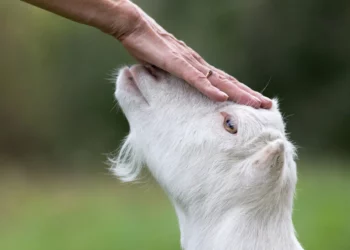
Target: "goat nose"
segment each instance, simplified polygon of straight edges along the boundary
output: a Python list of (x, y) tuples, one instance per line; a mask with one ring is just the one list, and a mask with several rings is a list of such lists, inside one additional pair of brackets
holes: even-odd
[(282, 139), (283, 137), (282, 133), (280, 131), (274, 130), (265, 130), (261, 135), (261, 137), (265, 139), (267, 141), (274, 141), (278, 139)]

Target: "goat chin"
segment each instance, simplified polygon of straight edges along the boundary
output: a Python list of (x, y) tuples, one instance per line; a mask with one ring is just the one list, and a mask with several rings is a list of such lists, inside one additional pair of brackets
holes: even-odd
[(145, 165), (166, 193), (173, 204), (178, 217), (181, 234), (181, 244), (184, 250), (297, 250), (302, 249), (295, 235), (292, 220), (293, 198), (297, 179), (296, 175), (295, 148), (289, 140), (285, 131), (285, 125), (278, 107), (278, 102), (274, 98), (272, 108), (268, 110), (253, 108), (231, 102), (217, 103), (210, 100), (181, 80), (158, 69), (138, 65), (121, 69), (117, 80), (115, 96), (130, 125), (130, 132), (121, 148), (119, 155), (111, 159), (111, 170), (123, 181), (132, 181), (137, 179)]

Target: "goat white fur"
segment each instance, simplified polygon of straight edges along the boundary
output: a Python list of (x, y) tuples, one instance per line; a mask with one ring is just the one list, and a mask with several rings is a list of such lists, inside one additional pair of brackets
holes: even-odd
[[(296, 237), (292, 221), (292, 210), (296, 181), (295, 149), (287, 139), (283, 120), (278, 108), (278, 104), (275, 99), (270, 110), (256, 109), (231, 102), (217, 103), (210, 100), (181, 80), (158, 69), (137, 65), (130, 68), (121, 69), (117, 80), (115, 96), (128, 120), (130, 127), (130, 131), (117, 157), (111, 160), (114, 173), (123, 181), (132, 181), (136, 179), (142, 167), (146, 166), (168, 195), (174, 206), (177, 214), (181, 233), (181, 245), (184, 250), (303, 250)], [(237, 134), (231, 134), (225, 130), (223, 124), (224, 120), (223, 113), (230, 115), (234, 125), (238, 130)]]

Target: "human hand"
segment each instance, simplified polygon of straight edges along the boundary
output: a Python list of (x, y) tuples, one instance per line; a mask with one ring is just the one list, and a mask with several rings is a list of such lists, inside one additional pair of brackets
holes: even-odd
[(195, 87), (204, 94), (214, 100), (223, 101), (230, 99), (238, 103), (252, 106), (256, 108), (270, 108), (272, 104), (271, 100), (254, 91), (233, 77), (214, 67), (209, 64), (197, 53), (190, 48), (183, 42), (178, 40), (166, 31), (137, 6), (128, 0), (29, 0), (23, 0), (27, 2), (72, 20), (92, 26), (112, 35), (121, 41), (125, 48), (140, 62), (154, 65), (184, 80)]
[(132, 56), (142, 63), (146, 63), (154, 65), (184, 80), (212, 99), (218, 101), (224, 101), (230, 99), (238, 103), (248, 105), (257, 108), (270, 108), (272, 104), (271, 100), (265, 97), (261, 94), (251, 89), (233, 77), (207, 63), (201, 56), (190, 48), (183, 42), (178, 40), (171, 34), (166, 31), (142, 10), (131, 2), (127, 1), (127, 11), (133, 21), (125, 25), (122, 32), (115, 34)]

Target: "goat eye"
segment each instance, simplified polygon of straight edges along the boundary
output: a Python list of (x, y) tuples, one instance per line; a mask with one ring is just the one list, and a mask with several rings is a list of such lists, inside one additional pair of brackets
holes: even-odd
[(230, 116), (226, 116), (224, 120), (224, 124), (223, 124), (226, 131), (227, 131), (232, 134), (236, 134), (237, 132), (237, 128), (233, 122)]

